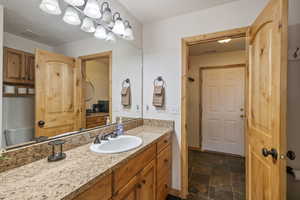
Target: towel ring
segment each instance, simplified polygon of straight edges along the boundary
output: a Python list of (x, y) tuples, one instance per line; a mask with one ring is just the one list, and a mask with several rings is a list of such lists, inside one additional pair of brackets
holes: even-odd
[(157, 86), (158, 81), (159, 82), (162, 82), (162, 86), (165, 86), (165, 82), (162, 77), (163, 76), (161, 76), (157, 77), (153, 82), (153, 85), (156, 86)]
[(122, 87), (125, 87), (126, 84), (128, 84), (128, 87), (131, 87), (130, 80), (128, 77), (127, 79), (125, 79), (122, 83)]

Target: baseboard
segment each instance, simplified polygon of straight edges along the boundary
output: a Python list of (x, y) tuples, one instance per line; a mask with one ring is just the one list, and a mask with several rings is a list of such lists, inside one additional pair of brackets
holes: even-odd
[(199, 147), (195, 147), (189, 146), (188, 148), (189, 150), (198, 151), (202, 152), (202, 149)]
[(169, 194), (174, 197), (176, 197), (180, 199), (183, 198), (180, 190), (175, 189), (171, 188), (169, 191)]
[(208, 150), (204, 150), (201, 152), (204, 152), (216, 154), (228, 156), (240, 158), (245, 158), (245, 157), (240, 155), (227, 153), (214, 151)]

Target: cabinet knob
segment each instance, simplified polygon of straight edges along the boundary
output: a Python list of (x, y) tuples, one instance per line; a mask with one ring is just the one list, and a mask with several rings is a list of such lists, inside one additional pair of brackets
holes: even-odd
[(165, 184), (165, 188), (168, 189), (168, 184)]
[(137, 188), (141, 188), (143, 186), (141, 184), (137, 184)]
[(168, 159), (164, 159), (164, 162), (167, 163), (168, 161)]
[(168, 140), (164, 140), (164, 143), (168, 143)]
[(146, 184), (146, 180), (142, 180), (142, 183), (145, 184)]

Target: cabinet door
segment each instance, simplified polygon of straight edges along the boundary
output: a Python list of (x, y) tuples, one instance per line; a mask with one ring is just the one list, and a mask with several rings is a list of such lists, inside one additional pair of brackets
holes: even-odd
[(35, 58), (33, 54), (24, 53), (26, 54), (24, 54), (25, 70), (26, 83), (30, 84), (34, 84), (35, 74)]
[(154, 160), (149, 164), (141, 171), (140, 178), (141, 182), (140, 183), (141, 186), (140, 191), (140, 200), (155, 200), (156, 198), (156, 160)]
[(5, 54), (4, 55), (5, 62), (4, 67), (4, 82), (13, 83), (21, 83), (23, 82), (22, 77), (24, 73), (23, 68), (23, 52), (21, 51), (16, 50), (8, 48), (5, 48), (4, 51)]
[[(122, 188), (113, 199), (114, 200), (140, 200), (139, 195), (139, 193), (141, 186), (139, 183), (139, 178), (138, 176), (134, 176), (129, 182), (129, 183)], [(124, 176), (126, 176), (125, 174)]]

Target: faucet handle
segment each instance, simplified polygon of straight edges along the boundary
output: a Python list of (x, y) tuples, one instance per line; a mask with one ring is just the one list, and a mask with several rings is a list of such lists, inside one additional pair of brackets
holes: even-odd
[(96, 135), (96, 136), (93, 143), (96, 144), (100, 144), (101, 142), (100, 137), (99, 139), (99, 135)]

